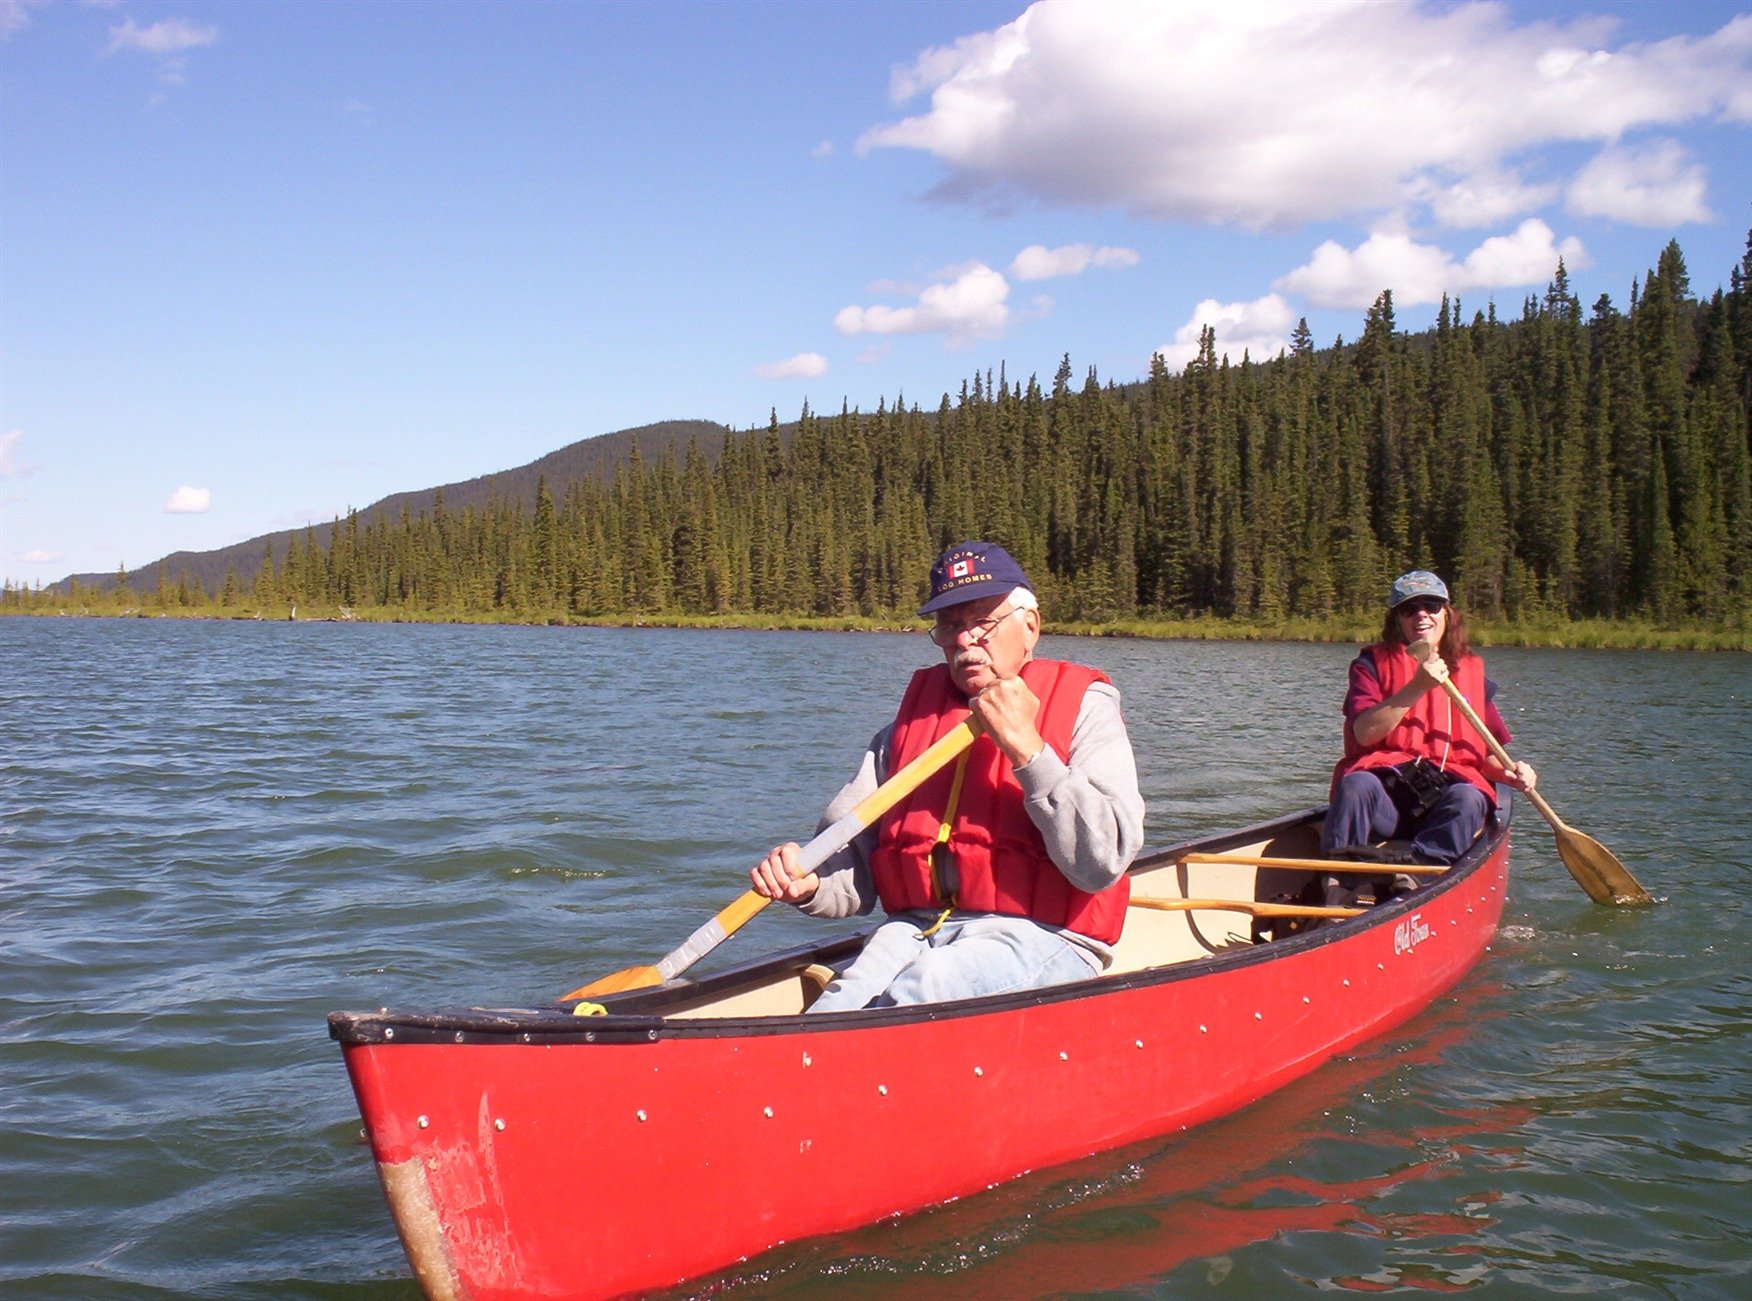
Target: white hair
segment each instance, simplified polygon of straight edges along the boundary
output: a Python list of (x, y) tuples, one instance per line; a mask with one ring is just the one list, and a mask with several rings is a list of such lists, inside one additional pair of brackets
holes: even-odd
[(1039, 603), (1033, 591), (1026, 587), (1018, 586), (1010, 592), (1008, 599), (1012, 608), (1039, 611)]

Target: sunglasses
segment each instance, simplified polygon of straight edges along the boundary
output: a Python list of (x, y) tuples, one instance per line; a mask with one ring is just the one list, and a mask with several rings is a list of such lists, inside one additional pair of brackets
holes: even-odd
[(1431, 598), (1407, 601), (1398, 606), (1398, 613), (1403, 615), (1420, 614), (1436, 615), (1446, 608), (1446, 602)]

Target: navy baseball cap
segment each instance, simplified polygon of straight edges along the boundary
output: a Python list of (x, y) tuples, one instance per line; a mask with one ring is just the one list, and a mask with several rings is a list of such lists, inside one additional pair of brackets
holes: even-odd
[(1415, 570), (1402, 575), (1393, 582), (1390, 592), (1389, 608), (1395, 608), (1407, 601), (1423, 597), (1435, 597), (1446, 603), (1450, 600), (1449, 590), (1441, 579), (1429, 571)]
[(1021, 567), (1009, 553), (995, 543), (968, 541), (951, 546), (938, 557), (930, 572), (930, 597), (917, 613), (927, 615), (948, 607), (985, 597), (1003, 595), (1018, 587), (1034, 590)]

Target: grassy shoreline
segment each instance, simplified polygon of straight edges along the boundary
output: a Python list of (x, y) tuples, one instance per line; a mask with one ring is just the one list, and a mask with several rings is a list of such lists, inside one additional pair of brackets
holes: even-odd
[[(477, 614), (453, 611), (417, 611), (382, 607), (356, 610), (300, 607), (295, 614), (298, 622), (404, 623), (584, 627), (739, 629), (757, 631), (825, 631), (922, 632), (923, 621), (859, 616), (626, 614), (588, 617), (555, 612)], [(1752, 627), (1658, 625), (1644, 620), (1484, 620), (1468, 619), (1475, 643), (1482, 647), (1752, 652)], [(1048, 621), (1049, 633), (1096, 637), (1128, 637), (1151, 640), (1221, 640), (1361, 644), (1378, 634), (1379, 622), (1370, 618), (1290, 619), (1272, 623), (1206, 617), (1186, 619), (1129, 619), (1100, 623)], [(291, 607), (205, 606), (156, 609), (38, 608), (0, 607), (0, 614), (46, 617), (159, 617), (284, 622), (294, 619)]]

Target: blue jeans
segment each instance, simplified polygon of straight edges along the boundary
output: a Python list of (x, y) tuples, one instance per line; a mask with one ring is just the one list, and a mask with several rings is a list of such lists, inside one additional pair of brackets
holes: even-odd
[(1321, 845), (1328, 856), (1335, 850), (1410, 834), (1411, 851), (1419, 863), (1451, 864), (1463, 854), (1480, 832), (1490, 811), (1490, 802), (1478, 788), (1460, 779), (1450, 784), (1432, 808), (1414, 822), (1409, 822), (1393, 802), (1379, 778), (1372, 771), (1362, 770), (1349, 773), (1340, 782), (1326, 817)]
[(982, 996), (1088, 979), (1098, 973), (1086, 951), (1052, 929), (1024, 918), (989, 914), (953, 915), (928, 938), (921, 933), (936, 919), (934, 913), (901, 913), (878, 928), (852, 963), (842, 971), (810, 1008), (812, 1012), (909, 1005)]

